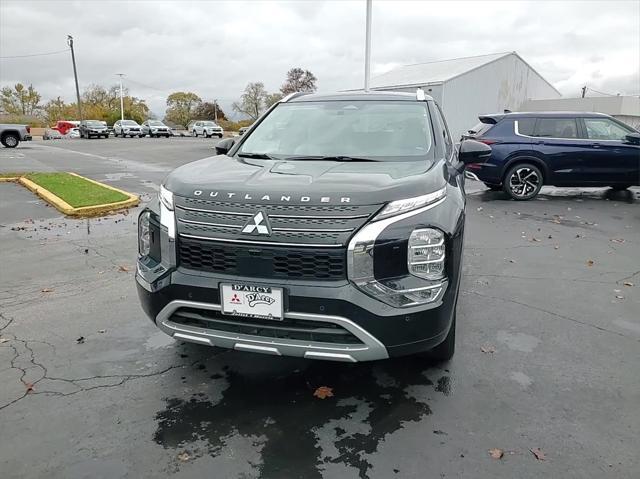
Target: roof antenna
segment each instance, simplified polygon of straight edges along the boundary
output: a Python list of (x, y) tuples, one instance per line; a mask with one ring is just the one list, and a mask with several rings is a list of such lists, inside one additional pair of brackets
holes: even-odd
[(504, 108), (503, 113), (508, 114), (508, 113), (512, 113), (512, 111), (508, 109), (505, 109)]

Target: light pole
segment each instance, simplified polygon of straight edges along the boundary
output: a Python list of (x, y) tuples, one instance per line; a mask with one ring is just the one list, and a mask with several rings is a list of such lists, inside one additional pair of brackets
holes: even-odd
[(124, 114), (123, 95), (123, 88), (122, 77), (125, 75), (121, 73), (115, 74), (120, 77), (120, 102), (121, 116), (121, 120), (124, 120)]
[(73, 68), (75, 81), (75, 85), (77, 98), (77, 105), (79, 117), (79, 120), (83, 120), (81, 105), (80, 97), (78, 80), (77, 73), (75, 58), (73, 37), (69, 34), (67, 37), (67, 42), (70, 48), (72, 57)]
[(214, 121), (217, 125), (217, 99), (214, 99)]
[(370, 73), (370, 66), (371, 44), (371, 27), (372, 5), (372, 0), (366, 0), (366, 23), (365, 58), (365, 72), (364, 87), (365, 91), (369, 91)]

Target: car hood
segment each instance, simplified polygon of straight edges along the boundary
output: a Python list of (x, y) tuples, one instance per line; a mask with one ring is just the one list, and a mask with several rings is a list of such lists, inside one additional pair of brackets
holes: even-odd
[(286, 202), (293, 204), (378, 204), (397, 199), (414, 197), (433, 192), (443, 187), (447, 179), (445, 162), (425, 160), (401, 162), (397, 161), (383, 162), (348, 162), (301, 160), (295, 161), (242, 159), (220, 155), (184, 165), (171, 172), (163, 184), (177, 196), (244, 203), (280, 204)]

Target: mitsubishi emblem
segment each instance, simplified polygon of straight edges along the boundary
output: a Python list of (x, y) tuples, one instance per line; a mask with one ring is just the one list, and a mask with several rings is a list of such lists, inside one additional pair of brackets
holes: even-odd
[(268, 220), (266, 215), (262, 212), (256, 213), (242, 229), (242, 233), (250, 234), (269, 235), (271, 234)]

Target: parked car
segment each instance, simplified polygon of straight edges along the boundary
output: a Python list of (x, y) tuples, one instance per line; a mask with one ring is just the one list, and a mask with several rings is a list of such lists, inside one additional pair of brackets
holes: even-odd
[(0, 124), (0, 143), (7, 148), (16, 148), (21, 141), (30, 141), (32, 138), (30, 132), (30, 126), (21, 124)]
[(465, 217), (464, 164), (478, 162), (491, 153), (490, 146), (468, 139), (456, 151), (440, 108), (421, 89), (417, 94), (381, 92), (322, 94), (293, 94), (278, 103), (244, 136), (221, 140), (216, 146), (217, 156), (186, 164), (170, 173), (160, 187), (159, 196), (140, 213), (138, 225), (139, 253), (136, 276), (142, 307), (159, 329), (179, 340), (251, 352), (347, 362), (366, 361), (429, 351), (430, 357), (447, 361), (455, 350), (456, 306), (460, 282)]
[(536, 112), (532, 113), (510, 113), (483, 115), (479, 117), (480, 122), (462, 138), (475, 139), (492, 147), (492, 154), (487, 160), (467, 165), (467, 176), (482, 181), (492, 190), (503, 190), (514, 200), (528, 200), (535, 197), (543, 185), (578, 187), (609, 186), (619, 191), (640, 183), (640, 133), (617, 119), (604, 114), (579, 112)]
[(61, 139), (62, 137), (61, 133), (58, 130), (54, 128), (46, 128), (43, 134), (43, 140), (46, 140)]
[(156, 120), (146, 120), (141, 126), (142, 137), (148, 135), (153, 138), (161, 136), (168, 137), (172, 136), (171, 132), (169, 127), (165, 125), (162, 121)]
[(140, 125), (136, 121), (132, 120), (117, 120), (114, 124), (113, 128), (114, 130), (114, 136), (122, 136), (123, 138), (127, 136), (134, 137), (142, 137), (142, 130)]
[(58, 120), (54, 129), (60, 132), (61, 136), (67, 136), (71, 129), (79, 127), (80, 121), (64, 120)]
[(93, 137), (101, 137), (108, 138), (109, 134), (107, 127), (105, 122), (100, 121), (96, 120), (82, 120), (79, 125), (80, 137), (89, 139)]
[(190, 130), (193, 136), (197, 137), (201, 135), (209, 138), (216, 135), (219, 139), (223, 137), (223, 129), (214, 122), (212, 121), (195, 121), (192, 125)]
[(243, 127), (239, 128), (238, 132), (239, 136), (243, 136), (246, 131), (251, 127), (248, 126)]
[(77, 138), (81, 138), (80, 131), (78, 127), (74, 127), (74, 128), (69, 129), (66, 135), (64, 135), (68, 138), (76, 139)]

